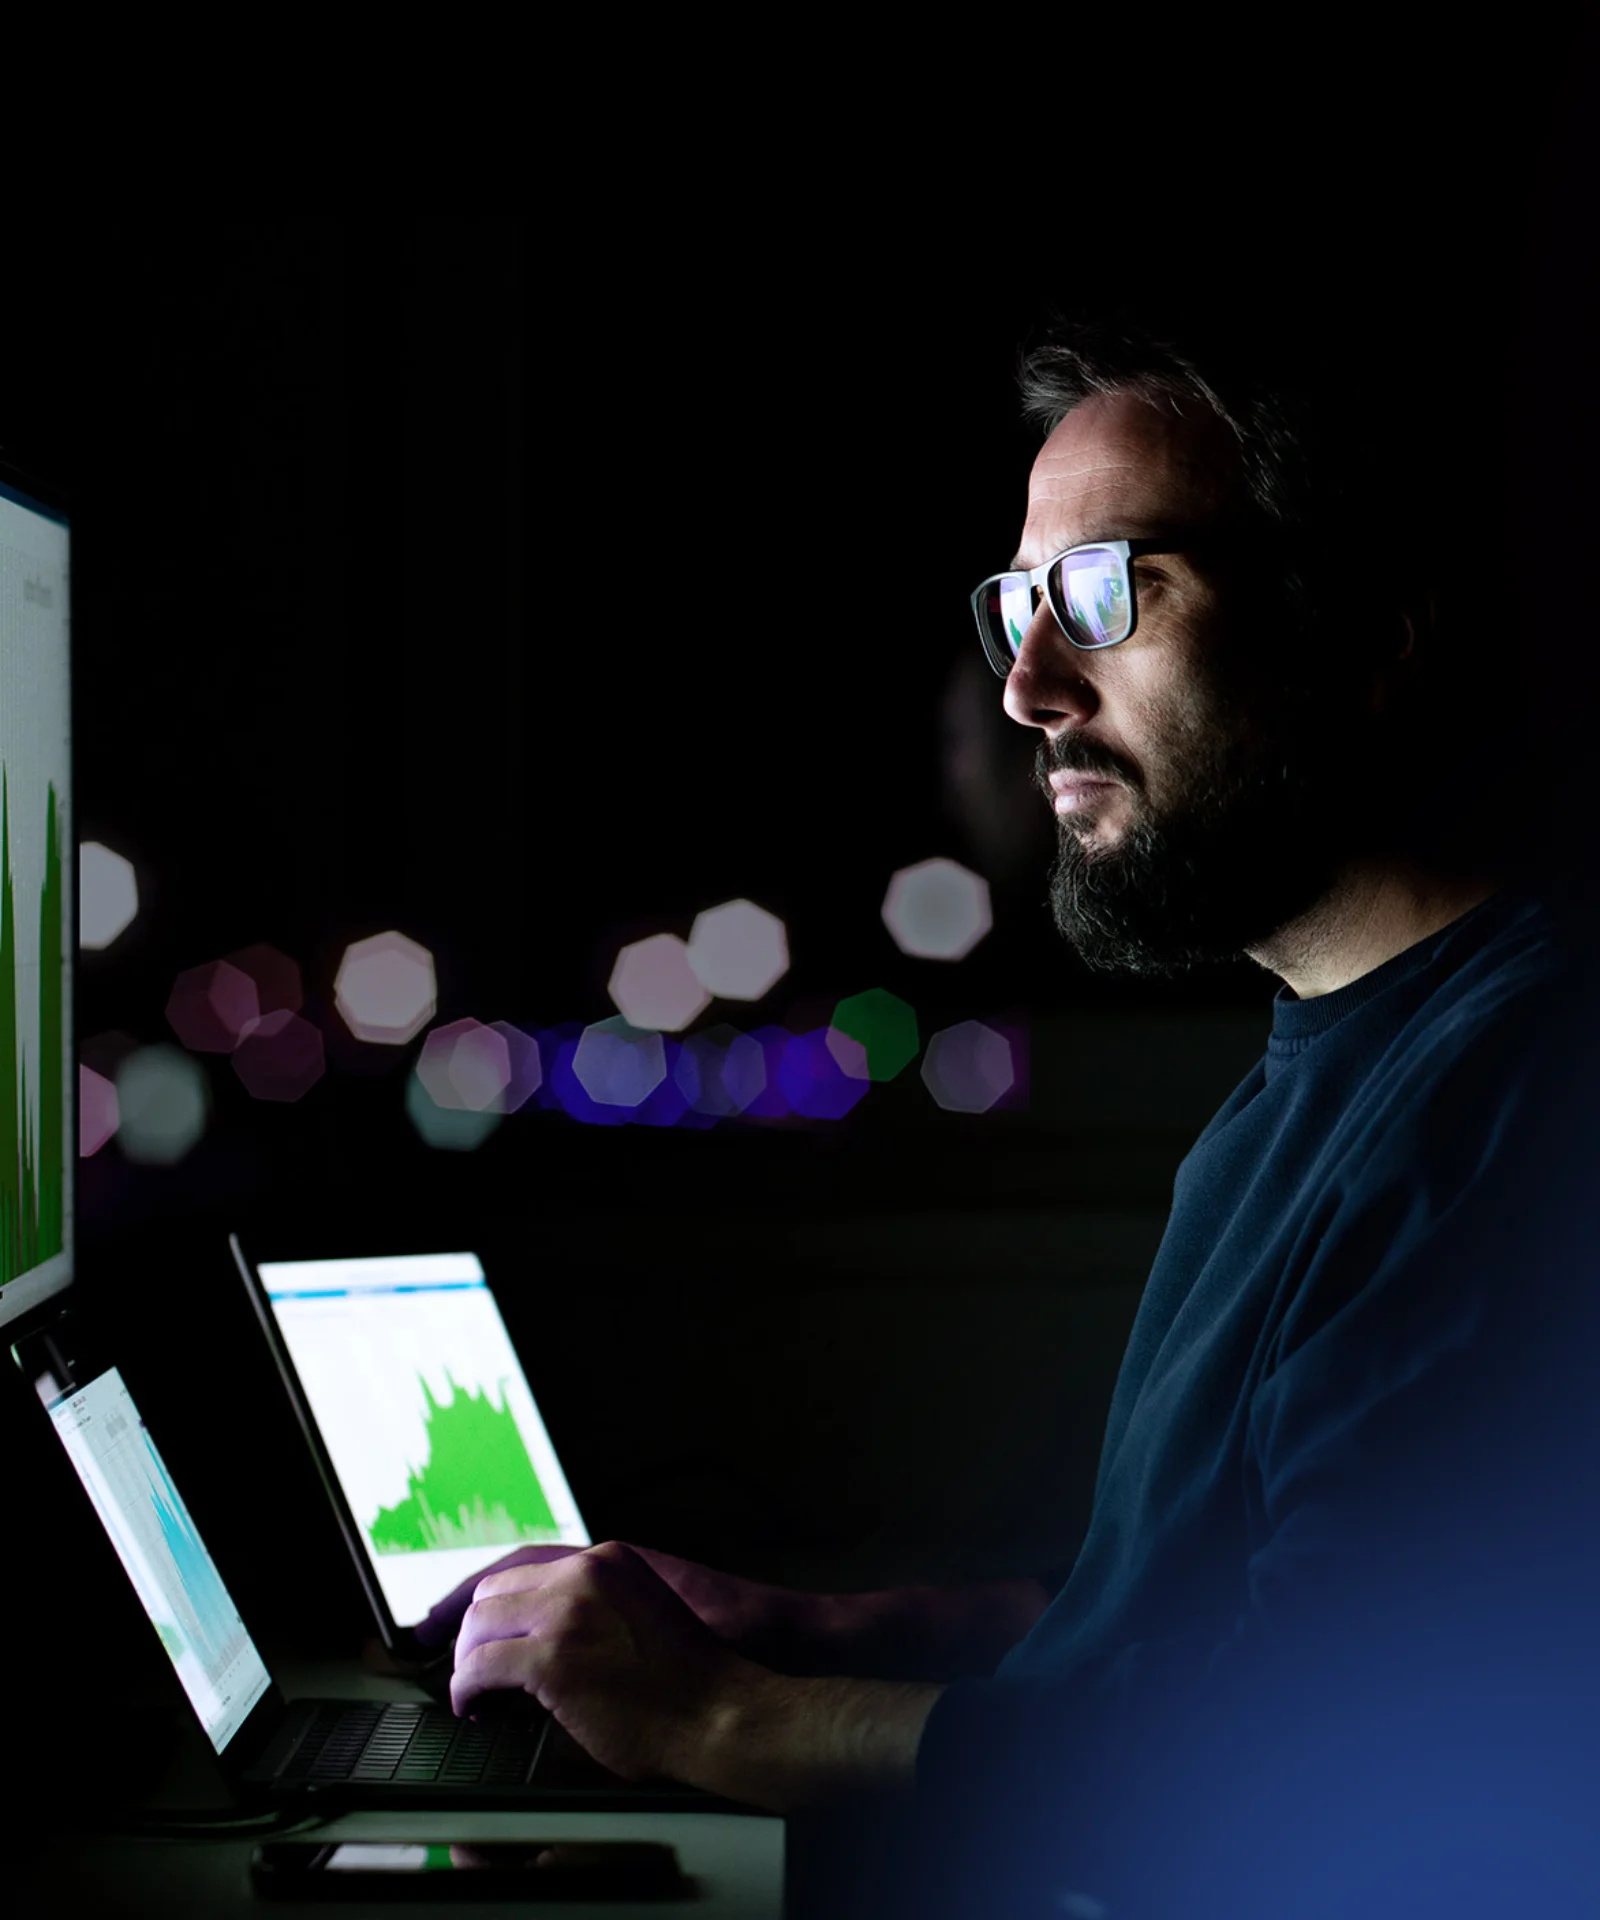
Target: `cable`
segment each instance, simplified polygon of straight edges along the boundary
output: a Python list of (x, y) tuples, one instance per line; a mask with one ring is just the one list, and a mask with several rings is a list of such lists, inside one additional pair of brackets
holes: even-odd
[(69, 1830), (95, 1838), (157, 1838), (162, 1839), (239, 1838), (316, 1830), (337, 1816), (335, 1811), (308, 1813), (299, 1809), (277, 1809), (249, 1815), (232, 1808), (215, 1810), (178, 1808), (151, 1813), (148, 1819), (128, 1810), (93, 1817)]

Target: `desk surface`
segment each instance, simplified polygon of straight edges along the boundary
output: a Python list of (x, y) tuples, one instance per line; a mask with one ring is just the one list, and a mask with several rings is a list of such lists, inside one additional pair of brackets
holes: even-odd
[(394, 1920), (396, 1913), (445, 1916), (536, 1912), (553, 1920), (616, 1920), (623, 1915), (680, 1915), (689, 1920), (782, 1920), (785, 1828), (781, 1820), (711, 1813), (444, 1813), (376, 1811), (343, 1815), (303, 1838), (364, 1840), (528, 1840), (545, 1838), (662, 1840), (675, 1848), (682, 1868), (697, 1884), (697, 1898), (666, 1903), (592, 1901), (531, 1903), (439, 1901), (309, 1903), (260, 1900), (251, 1887), (248, 1864), (255, 1842), (249, 1839), (153, 1840), (64, 1835), (35, 1859), (30, 1882), (6, 1905), (14, 1920), (59, 1920), (63, 1914), (96, 1914), (136, 1920), (225, 1920), (232, 1915), (310, 1912), (351, 1916), (351, 1920)]
[[(385, 1920), (410, 1910), (421, 1916), (536, 1912), (553, 1920), (616, 1920), (623, 1915), (681, 1915), (691, 1920), (779, 1920), (784, 1912), (785, 1824), (781, 1818), (719, 1813), (388, 1810), (351, 1811), (295, 1834), (162, 1839), (83, 1831), (58, 1832), (28, 1859), (21, 1882), (4, 1886), (7, 1920), (58, 1920), (62, 1914), (83, 1913), (151, 1920), (228, 1920), (228, 1916), (302, 1912)], [(267, 1901), (255, 1895), (248, 1864), (255, 1844), (272, 1837), (365, 1840), (658, 1840), (675, 1847), (682, 1870), (696, 1882), (695, 1898), (670, 1902), (344, 1902)], [(215, 1764), (196, 1726), (166, 1763), (143, 1811), (158, 1819), (163, 1809), (223, 1806)], [(413, 1699), (424, 1697), (408, 1683), (359, 1670), (353, 1663), (297, 1663), (292, 1672), (279, 1669), (279, 1683), (290, 1697)]]

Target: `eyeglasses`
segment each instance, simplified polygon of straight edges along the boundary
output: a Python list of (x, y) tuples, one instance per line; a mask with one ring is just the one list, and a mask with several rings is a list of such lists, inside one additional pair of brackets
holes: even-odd
[(1008, 677), (1036, 611), (1041, 588), (1061, 630), (1075, 647), (1091, 651), (1125, 641), (1136, 628), (1137, 609), (1128, 562), (1131, 556), (1176, 550), (1170, 539), (1122, 540), (1096, 542), (1063, 550), (1035, 570), (1002, 572), (984, 581), (972, 595), (972, 604), (986, 658), (999, 676)]

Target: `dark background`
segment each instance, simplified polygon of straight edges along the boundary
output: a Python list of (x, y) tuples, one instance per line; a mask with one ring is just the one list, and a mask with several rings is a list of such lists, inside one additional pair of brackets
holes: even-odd
[[(366, 1615), (225, 1249), (235, 1227), (264, 1254), (474, 1246), (484, 1254), (595, 1530), (824, 1588), (1013, 1575), (1069, 1562), (1086, 1517), (1106, 1401), (1183, 1153), (1264, 1046), (1275, 979), (1250, 964), (1174, 984), (1090, 976), (1058, 940), (1044, 902), (1053, 827), (1030, 781), (1033, 739), (1007, 722), (972, 632), (966, 594), (1013, 551), (1035, 439), (1017, 423), (1011, 364), (1048, 301), (1117, 275), (1254, 308), (1291, 284), (1314, 293), (1296, 309), (1374, 338), (1421, 302), (1484, 441), (1485, 534), (1581, 541), (1580, 493), (1546, 480), (1594, 411), (1586, 386), (1550, 369), (1593, 296), (1568, 71), (1583, 72), (1571, 31), (1516, 68), (1419, 47), (1355, 78), (1336, 115), (1297, 130), (1292, 90), (1267, 123), (1226, 90), (1186, 143), (1045, 146), (1005, 188), (938, 182), (911, 154), (826, 190), (790, 187), (744, 218), (726, 170), (654, 178), (605, 215), (556, 193), (518, 214), (208, 220), (187, 214), (78, 227), (65, 260), (2, 323), (0, 452), (67, 483), (75, 497), (76, 828), (134, 861), (142, 911), (111, 949), (79, 956), (77, 1033), (159, 1041), (175, 974), (263, 940), (299, 961), (330, 1071), (299, 1104), (256, 1103), (215, 1055), (206, 1137), (173, 1169), (134, 1165), (113, 1142), (78, 1168), (82, 1292), (125, 1337), (128, 1373), (247, 1613), (270, 1645), (353, 1646)], [(393, 926), (434, 952), (441, 1023), (468, 1015), (536, 1028), (605, 1018), (616, 949), (742, 894), (785, 919), (793, 968), (756, 1009), (715, 1002), (698, 1023), (818, 1025), (841, 996), (882, 985), (915, 1007), (922, 1036), (969, 1017), (1006, 1019), (1027, 1033), (1028, 1097), (983, 1117), (941, 1112), (911, 1066), (840, 1123), (596, 1128), (530, 1106), (469, 1154), (426, 1147), (402, 1104), (417, 1051), (351, 1043), (331, 1003), (343, 947)], [(49, 1618), (120, 1670), (161, 1659), (128, 1619), (114, 1566), (16, 1396), (6, 1396), (5, 1446), (42, 1467), (37, 1586), (7, 1580), (19, 1630)], [(954, 966), (903, 957), (878, 917), (891, 872), (944, 854), (990, 880), (995, 930)]]

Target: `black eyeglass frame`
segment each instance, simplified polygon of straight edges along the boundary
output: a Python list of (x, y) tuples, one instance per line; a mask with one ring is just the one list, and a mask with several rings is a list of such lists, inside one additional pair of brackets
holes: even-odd
[[(1009, 569), (985, 579), (969, 597), (986, 659), (1001, 679), (1008, 678), (1016, 656), (1012, 655), (1002, 664), (990, 635), (982, 608), (982, 597), (1005, 581), (1025, 582), (1028, 589), (1043, 587), (1051, 612), (1063, 636), (1078, 650), (1102, 650), (1130, 639), (1137, 627), (1138, 607), (1128, 560), (1146, 554), (1175, 552), (1206, 544), (1203, 537), (1191, 536), (1183, 539), (1165, 538), (1101, 540), (1086, 542), (1064, 549), (1033, 570)], [(1072, 554), (1100, 550), (1117, 555), (1130, 615), (1127, 632), (1112, 640), (1084, 642), (1074, 638), (1055, 580), (1056, 569)]]

